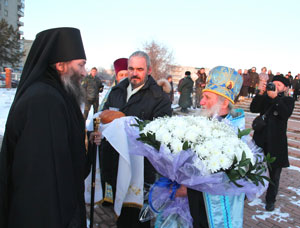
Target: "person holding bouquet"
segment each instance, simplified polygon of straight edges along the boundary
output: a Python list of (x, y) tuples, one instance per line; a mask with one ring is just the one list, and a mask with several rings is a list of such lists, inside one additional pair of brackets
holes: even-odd
[[(103, 108), (104, 111), (100, 115), (102, 123), (108, 123), (114, 119), (123, 116), (135, 116), (143, 120), (152, 120), (157, 117), (171, 116), (172, 111), (171, 106), (171, 102), (167, 94), (163, 91), (162, 87), (158, 85), (151, 75), (150, 57), (144, 52), (140, 51), (136, 51), (129, 57), (128, 64), (128, 79), (123, 80), (112, 89)], [(147, 159), (142, 159), (142, 165), (141, 170), (144, 170), (144, 176), (142, 171), (132, 171), (138, 167), (131, 162), (131, 169), (126, 169), (127, 165), (121, 166), (122, 157), (119, 150), (115, 149), (106, 137), (101, 141), (100, 156), (101, 179), (104, 193), (104, 201), (114, 203), (114, 209), (118, 216), (117, 223), (117, 227), (131, 228), (138, 227), (150, 227), (150, 221), (143, 223), (139, 222), (140, 205), (134, 199), (137, 197), (142, 197), (144, 184), (154, 184), (156, 172)], [(123, 148), (125, 147), (120, 137), (117, 143)], [(141, 186), (134, 183), (139, 179), (143, 180)], [(114, 129), (114, 139), (119, 129)], [(129, 175), (131, 176), (129, 185), (126, 181)], [(124, 193), (124, 197), (120, 197)]]
[[(201, 114), (205, 116), (210, 117), (225, 118), (231, 121), (232, 125), (244, 130), (245, 124), (245, 119), (243, 110), (234, 110), (233, 107), (235, 98), (239, 94), (241, 86), (243, 81), (241, 76), (233, 69), (226, 67), (215, 67), (210, 71), (205, 89), (203, 91), (203, 96), (200, 103), (202, 109)], [(207, 218), (205, 201), (203, 193), (189, 188), (187, 189), (182, 185), (177, 191), (176, 196), (188, 196), (188, 198), (191, 215), (193, 219), (193, 227), (196, 228), (204, 228), (209, 227)]]

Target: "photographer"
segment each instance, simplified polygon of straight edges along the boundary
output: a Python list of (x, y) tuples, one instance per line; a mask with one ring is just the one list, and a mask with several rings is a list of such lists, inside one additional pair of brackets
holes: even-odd
[(266, 115), (265, 120), (266, 125), (259, 131), (258, 130), (254, 131), (253, 138), (257, 145), (263, 148), (265, 154), (270, 153), (271, 156), (276, 158), (275, 162), (271, 164), (271, 169), (269, 169), (270, 177), (274, 184), (269, 184), (266, 196), (266, 211), (274, 211), (274, 205), (278, 191), (280, 176), (282, 168), (289, 166), (288, 153), (287, 136), (286, 132), (288, 119), (292, 114), (294, 107), (294, 101), (292, 97), (284, 96), (289, 87), (289, 80), (280, 76), (274, 76), (273, 81), (267, 84), (264, 80), (259, 85), (259, 91), (252, 101), (250, 107), (250, 111), (254, 113), (260, 113), (260, 115)]

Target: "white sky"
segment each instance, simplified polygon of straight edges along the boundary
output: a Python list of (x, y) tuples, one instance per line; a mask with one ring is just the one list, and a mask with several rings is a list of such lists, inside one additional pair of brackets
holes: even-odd
[(249, 1), (235, 0), (157, 0), (147, 1), (129, 0), (125, 1), (119, 0), (110, 1), (98, 0), (42, 0), (25, 0), (25, 6), (24, 27), (21, 27), (26, 39), (34, 39), (36, 34), (41, 31), (49, 28), (67, 26), (80, 28), (87, 56), (87, 65), (90, 69), (92, 66), (109, 68), (115, 59), (122, 57), (128, 57), (132, 52), (142, 48), (143, 43), (153, 40), (163, 44), (174, 52), (175, 63), (180, 65), (211, 68), (218, 65), (223, 65), (235, 68), (250, 68), (255, 65), (260, 73), (260, 67), (266, 66), (275, 72), (279, 71), (285, 74), (291, 69), (293, 75), (300, 72), (299, 56), (300, 50), (299, 40), (300, 36), (299, 26), (300, 22), (300, 0), (253, 0)]

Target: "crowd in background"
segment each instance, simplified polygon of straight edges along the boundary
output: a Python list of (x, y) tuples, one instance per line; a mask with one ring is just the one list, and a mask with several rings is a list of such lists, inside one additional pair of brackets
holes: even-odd
[[(198, 78), (193, 82), (189, 71), (185, 72), (185, 77), (180, 80), (178, 85), (177, 90), (180, 94), (179, 105), (183, 113), (188, 113), (188, 108), (192, 107), (197, 108), (201, 108), (200, 102), (202, 95), (202, 91), (205, 87), (207, 78), (204, 67), (197, 71)], [(265, 82), (267, 84), (273, 81), (274, 75), (270, 69), (268, 71), (266, 67), (262, 67), (261, 72), (257, 73), (256, 67), (252, 67), (251, 69), (246, 69), (245, 68), (243, 72), (241, 68), (237, 71), (243, 78), (243, 84), (239, 95), (235, 101), (242, 101), (246, 98), (253, 98), (258, 90), (258, 86), (261, 82)], [(296, 102), (300, 93), (300, 73), (293, 77), (290, 71), (285, 75), (279, 72), (276, 73), (276, 76), (286, 77), (289, 81), (289, 87), (288, 92), (287, 90), (285, 95), (292, 96)], [(194, 104), (192, 100), (194, 96)]]

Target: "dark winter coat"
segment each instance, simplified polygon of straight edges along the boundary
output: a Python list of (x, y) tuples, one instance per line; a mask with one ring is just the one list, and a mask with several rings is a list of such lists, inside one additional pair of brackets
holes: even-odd
[(104, 87), (101, 81), (97, 76), (93, 77), (90, 75), (89, 75), (85, 77), (82, 82), (82, 87), (85, 89), (86, 93), (86, 98), (87, 100), (91, 100), (98, 99), (99, 97), (99, 93), (103, 91), (103, 87)]
[(292, 87), (293, 89), (298, 91), (299, 89), (300, 91), (300, 80), (298, 79), (294, 79), (292, 83)]
[(273, 74), (268, 74), (269, 78), (267, 82), (271, 82), (273, 80), (274, 76)]
[(57, 73), (52, 74), (47, 73), (46, 79), (36, 82), (25, 91), (15, 104), (8, 118), (1, 151), (1, 169), (0, 204), (0, 227), (17, 228), (21, 227), (42, 228), (61, 228), (72, 227), (81, 228), (86, 226), (86, 219), (84, 197), (84, 181), (86, 174), (86, 156), (84, 140), (84, 120), (78, 104), (73, 97), (66, 93)]
[(199, 74), (198, 78), (196, 79), (195, 84), (196, 92), (197, 90), (197, 89), (201, 91), (202, 91), (202, 90), (205, 86), (207, 77), (205, 73), (203, 74)]
[(250, 82), (250, 87), (255, 88), (256, 88), (256, 86), (259, 82), (259, 75), (255, 72), (251, 72), (250, 70), (249, 74), (250, 76), (250, 80), (251, 84)]
[(243, 79), (243, 83), (242, 86), (249, 87), (251, 84), (251, 78), (249, 74), (249, 73), (245, 74), (242, 74)]
[[(127, 88), (129, 84), (129, 80), (124, 80), (114, 87), (112, 89), (104, 106), (103, 110), (110, 109), (122, 111), (127, 116), (135, 116), (143, 120), (153, 120), (153, 118), (167, 116), (171, 116), (172, 111), (171, 106), (171, 102), (168, 96), (150, 75), (148, 79), (143, 87), (138, 92), (131, 96), (127, 103), (126, 101), (127, 95)], [(109, 143), (104, 139), (101, 144), (100, 152), (101, 162), (100, 160), (101, 172), (101, 177), (103, 182), (107, 182), (115, 188), (118, 168), (118, 161), (119, 155)], [(155, 179), (155, 171), (154, 169), (147, 159), (145, 159), (144, 166), (144, 179), (146, 183), (153, 183)]]
[(263, 130), (259, 132), (255, 131), (253, 137), (256, 144), (264, 149), (265, 154), (270, 153), (272, 157), (276, 157), (276, 161), (271, 165), (274, 167), (288, 167), (289, 165), (288, 156), (287, 133), (287, 123), (289, 118), (292, 114), (294, 107), (294, 100), (290, 97), (284, 96), (282, 92), (276, 98), (272, 99), (266, 94), (264, 95), (257, 95), (254, 97), (250, 106), (250, 110), (251, 112), (263, 114), (272, 106), (266, 117), (267, 126)]
[(187, 108), (191, 106), (192, 106), (192, 100), (191, 96), (193, 92), (193, 85), (194, 83), (190, 76), (186, 76), (179, 85), (178, 88), (179, 93), (180, 91), (179, 106), (183, 108)]

